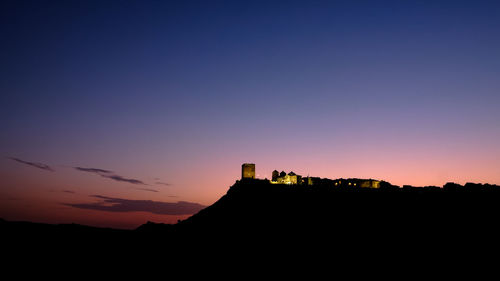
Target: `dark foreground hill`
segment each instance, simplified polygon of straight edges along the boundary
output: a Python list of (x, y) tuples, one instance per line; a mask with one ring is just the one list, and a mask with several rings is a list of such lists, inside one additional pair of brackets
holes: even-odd
[(301, 258), (325, 255), (346, 260), (379, 260), (384, 256), (403, 258), (423, 256), (427, 259), (440, 259), (441, 255), (467, 257), (482, 255), (481, 251), (497, 251), (500, 234), (498, 227), (500, 216), (500, 186), (468, 184), (464, 186), (448, 184), (442, 188), (432, 187), (421, 188), (411, 187), (400, 188), (387, 184), (378, 189), (275, 185), (267, 181), (247, 180), (237, 182), (215, 203), (189, 218), (174, 225), (148, 223), (132, 231), (95, 228), (76, 225), (50, 225), (1, 221), (0, 228), (4, 243), (18, 253), (56, 251), (61, 256), (74, 256), (83, 253), (106, 259), (118, 256), (122, 257), (146, 258), (155, 255), (166, 257), (178, 256), (179, 252), (191, 259), (201, 255), (213, 256), (217, 253), (236, 258), (252, 253), (266, 257), (288, 257)]
[(159, 225), (150, 223), (140, 227), (137, 232), (153, 236), (166, 235), (209, 243), (213, 241), (222, 240), (272, 242), (278, 244), (318, 243), (336, 241), (356, 241), (358, 245), (364, 241), (376, 241), (388, 243), (403, 243), (409, 240), (427, 242), (440, 241), (444, 244), (455, 239), (498, 239), (497, 223), (500, 218), (500, 186), (469, 184), (462, 186), (449, 183), (442, 188), (432, 187), (419, 188), (411, 187), (400, 188), (388, 184), (379, 189), (353, 188), (343, 188), (277, 185), (271, 184), (267, 181), (250, 180), (236, 182), (220, 200), (184, 221), (174, 226)]

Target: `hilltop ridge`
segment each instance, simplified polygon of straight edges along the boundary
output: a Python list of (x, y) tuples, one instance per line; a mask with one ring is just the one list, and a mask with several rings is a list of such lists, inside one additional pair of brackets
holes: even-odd
[[(309, 237), (323, 234), (331, 237), (346, 238), (367, 236), (376, 237), (389, 237), (394, 235), (412, 237), (422, 234), (446, 235), (454, 233), (462, 233), (472, 228), (477, 232), (485, 231), (487, 235), (496, 232), (490, 222), (500, 214), (500, 186), (467, 183), (465, 186), (449, 183), (442, 187), (416, 187), (406, 186), (402, 188), (388, 183), (377, 189), (369, 188), (286, 185), (277, 185), (265, 180), (243, 179), (231, 186), (226, 194), (213, 204), (187, 219), (169, 228), (170, 231), (189, 236), (190, 232), (205, 237), (217, 237), (221, 235), (227, 237), (251, 235), (255, 238), (268, 235), (283, 235), (287, 237)], [(158, 225), (152, 223), (141, 227), (137, 231), (148, 232), (164, 229)]]
[(265, 251), (281, 257), (315, 254), (319, 251), (327, 251), (341, 257), (355, 259), (358, 253), (383, 253), (387, 255), (415, 258), (417, 252), (426, 255), (437, 250), (449, 253), (499, 248), (499, 232), (496, 225), (500, 212), (500, 187), (495, 185), (470, 184), (462, 185), (449, 183), (442, 187), (399, 187), (388, 184), (377, 188), (316, 186), (273, 184), (268, 180), (244, 179), (235, 182), (219, 200), (185, 220), (173, 225), (148, 222), (135, 230), (125, 231), (84, 227), (76, 225), (50, 225), (0, 221), (1, 230), (12, 246), (25, 251), (56, 252), (63, 256), (111, 250), (112, 256), (128, 257), (132, 252), (137, 257), (163, 253), (174, 253), (186, 255), (190, 253), (226, 253), (227, 256), (241, 257), (249, 253), (257, 254)]

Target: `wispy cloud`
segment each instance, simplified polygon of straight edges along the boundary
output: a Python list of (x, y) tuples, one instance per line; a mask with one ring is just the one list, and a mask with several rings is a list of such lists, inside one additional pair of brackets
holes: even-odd
[(48, 165), (42, 163), (32, 162), (27, 161), (17, 158), (11, 157), (7, 157), (7, 158), (20, 163), (34, 167), (44, 170), (53, 172), (55, 170), (52, 168)]
[(51, 189), (50, 188), (49, 192), (60, 193), (76, 194), (76, 192), (72, 190), (66, 189), (67, 190)]
[(94, 168), (75, 167), (74, 167), (74, 169), (81, 171), (94, 173), (101, 174), (107, 174), (114, 173), (111, 171), (102, 169)]
[(183, 201), (179, 201), (175, 203), (146, 200), (135, 200), (116, 198), (99, 195), (90, 196), (101, 200), (99, 202), (74, 204), (75, 203), (68, 203), (63, 205), (81, 209), (85, 209), (114, 212), (146, 212), (163, 215), (190, 215), (196, 213), (206, 207), (201, 204)]
[(160, 192), (158, 190), (146, 188), (137, 188), (135, 189), (145, 191), (154, 192)]
[(127, 182), (133, 184), (144, 185), (148, 185), (140, 180), (135, 179), (127, 178), (117, 175), (100, 175), (103, 177), (111, 179), (117, 181), (123, 182)]
[(171, 184), (163, 182), (155, 182), (155, 184), (160, 185), (170, 186)]
[(116, 174), (113, 172), (109, 170), (94, 168), (74, 167), (76, 170), (84, 172), (94, 173), (102, 177), (111, 179), (117, 181), (121, 182), (125, 182), (137, 185), (149, 185), (138, 179), (128, 178), (124, 177)]

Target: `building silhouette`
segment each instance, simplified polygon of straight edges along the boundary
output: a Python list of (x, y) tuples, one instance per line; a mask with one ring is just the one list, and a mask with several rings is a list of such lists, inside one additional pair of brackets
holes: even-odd
[(272, 177), (271, 180), (272, 182), (276, 182), (278, 178), (280, 175), (280, 173), (276, 170), (275, 169), (272, 173)]
[[(284, 171), (278, 172), (278, 170), (273, 170), (270, 183), (275, 184), (300, 185), (305, 186), (314, 186), (337, 187), (360, 188), (379, 188), (387, 182), (371, 179), (361, 179), (355, 178), (343, 179), (343, 178), (332, 180), (332, 179), (316, 177), (303, 177), (291, 171), (288, 174)], [(255, 179), (255, 164), (251, 163), (244, 163), (242, 166), (242, 179)]]
[(271, 182), (273, 183), (282, 184), (302, 184), (302, 178), (301, 176), (296, 174), (292, 171), (287, 174), (283, 170), (280, 174), (275, 177), (276, 174), (273, 171), (273, 177)]
[(246, 163), (242, 164), (242, 179), (255, 179), (255, 164), (251, 163)]

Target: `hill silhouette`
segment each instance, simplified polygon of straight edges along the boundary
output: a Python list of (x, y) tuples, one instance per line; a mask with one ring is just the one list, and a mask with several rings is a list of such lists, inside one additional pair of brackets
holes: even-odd
[(264, 180), (242, 180), (235, 183), (224, 196), (212, 205), (174, 226), (150, 223), (137, 228), (138, 232), (153, 234), (157, 232), (185, 236), (195, 235), (212, 239), (216, 237), (250, 237), (254, 239), (265, 239), (271, 237), (299, 241), (303, 238), (356, 239), (376, 238), (381, 239), (399, 239), (396, 237), (436, 237), (457, 236), (473, 232), (487, 236), (497, 232), (493, 223), (500, 213), (500, 186), (467, 183), (465, 187), (451, 182), (442, 187), (415, 187), (407, 186), (400, 188), (387, 183), (378, 189), (344, 187), (336, 188), (321, 186), (302, 186), (276, 185)]
[(133, 253), (141, 253), (135, 256), (148, 256), (152, 253), (164, 253), (168, 256), (174, 253), (192, 254), (188, 249), (195, 249), (209, 253), (231, 253), (235, 257), (243, 253), (272, 252), (279, 255), (313, 255), (318, 251), (325, 251), (344, 258), (355, 259), (362, 253), (367, 258), (377, 254), (405, 257), (423, 254), (430, 258), (428, 253), (469, 253), (485, 248), (494, 249), (498, 247), (498, 234), (497, 223), (500, 213), (500, 187), (495, 185), (470, 184), (462, 185), (449, 183), (442, 187), (416, 187), (406, 186), (402, 188), (386, 183), (377, 189), (365, 188), (287, 185), (273, 184), (266, 180), (238, 180), (218, 201), (189, 218), (174, 225), (148, 222), (135, 230), (120, 230), (97, 228), (75, 225), (51, 225), (0, 221), (1, 232), (12, 245), (20, 245), (29, 250), (52, 251), (56, 249), (65, 255), (83, 252), (87, 254), (104, 249), (116, 255), (129, 255)]
[(406, 266), (412, 264), (441, 265), (446, 261), (456, 265), (467, 261), (465, 266), (471, 266), (471, 257), (476, 257), (476, 261), (487, 257), (484, 250), (493, 251), (499, 248), (499, 231), (496, 224), (500, 213), (500, 186), (469, 184), (463, 186), (450, 183), (441, 188), (435, 187), (416, 187), (406, 186), (402, 188), (386, 184), (377, 189), (317, 186), (272, 185), (267, 181), (243, 180), (237, 182), (215, 203), (176, 225), (145, 224), (135, 231), (154, 240), (169, 237), (179, 242), (178, 246), (189, 245), (209, 253), (221, 253), (237, 259), (251, 255), (262, 257), (264, 252), (270, 261), (284, 260), (292, 264), (301, 261), (297, 266), (322, 264), (325, 260), (334, 261), (349, 267), (377, 263), (377, 270), (389, 264)]

